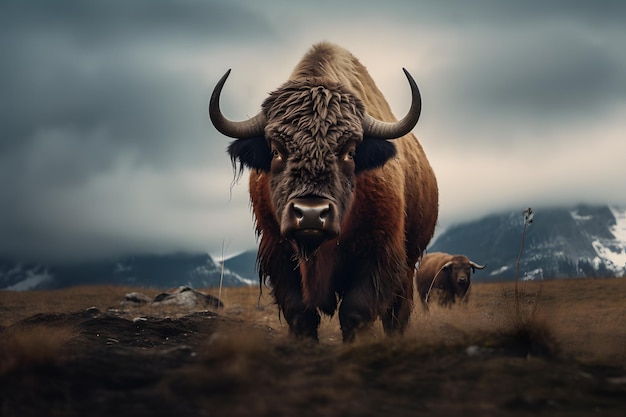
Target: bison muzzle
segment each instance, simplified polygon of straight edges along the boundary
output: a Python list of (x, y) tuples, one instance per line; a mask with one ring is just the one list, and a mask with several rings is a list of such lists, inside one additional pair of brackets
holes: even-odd
[(312, 253), (326, 240), (332, 239), (338, 236), (340, 232), (340, 226), (337, 215), (337, 207), (331, 200), (317, 197), (309, 197), (305, 198), (295, 198), (288, 202), (287, 208), (283, 215), (281, 223), (281, 232), (283, 236), (296, 242), (297, 246), (305, 249), (305, 252)]

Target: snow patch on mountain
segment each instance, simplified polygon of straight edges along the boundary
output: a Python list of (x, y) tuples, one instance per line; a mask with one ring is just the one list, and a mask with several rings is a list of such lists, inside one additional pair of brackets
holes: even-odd
[(593, 216), (591, 215), (580, 215), (578, 212), (578, 210), (574, 210), (570, 211), (570, 213), (571, 217), (576, 221), (585, 221), (593, 219)]
[(543, 280), (543, 269), (541, 268), (538, 268), (525, 272), (524, 276), (522, 277), (522, 281), (524, 281)]
[[(614, 223), (608, 230), (613, 238), (601, 237), (593, 235), (589, 236), (592, 248), (598, 256), (590, 259), (591, 263), (597, 268), (602, 264), (608, 269), (618, 275), (626, 273), (626, 210), (615, 207), (607, 207), (614, 218)], [(573, 210), (569, 213), (575, 221), (579, 224), (586, 222), (590, 222), (594, 220), (594, 216), (590, 215), (580, 215), (577, 210)]]
[(13, 291), (23, 291), (33, 289), (44, 283), (52, 280), (53, 278), (52, 274), (50, 274), (48, 270), (30, 270), (22, 271), (19, 268), (18, 270), (11, 271), (17, 273), (23, 272), (24, 278), (20, 281), (3, 289)]
[(212, 264), (214, 265), (202, 265), (195, 268), (190, 272), (190, 276), (195, 277), (193, 278), (207, 279), (217, 274), (222, 278), (226, 276), (232, 277), (240, 281), (246, 285), (254, 285), (254, 281), (243, 277), (233, 272), (227, 268), (220, 269), (218, 265)]
[[(519, 211), (489, 215), (475, 221), (451, 226), (437, 238), (429, 248), (431, 252), (439, 251), (464, 254), (474, 260), (488, 264), (488, 270), (476, 274), (477, 280), (513, 279), (519, 274), (519, 279), (545, 279), (573, 277), (626, 277), (626, 210), (606, 205), (579, 205), (571, 207), (539, 207), (534, 211), (535, 217), (533, 222), (525, 227), (523, 213)], [(520, 251), (523, 233), (526, 238)]]
[(592, 242), (593, 247), (600, 258), (604, 260), (608, 268), (617, 273), (626, 273), (626, 210), (610, 207), (611, 212), (615, 218), (615, 224), (609, 230), (615, 239), (594, 239)]
[(495, 276), (500, 275), (509, 269), (509, 266), (506, 265), (499, 268), (498, 268), (490, 273), (491, 276)]
[(132, 271), (132, 267), (128, 265), (126, 265), (122, 262), (120, 261), (116, 263), (114, 269), (114, 274), (120, 274), (127, 273), (131, 271)]

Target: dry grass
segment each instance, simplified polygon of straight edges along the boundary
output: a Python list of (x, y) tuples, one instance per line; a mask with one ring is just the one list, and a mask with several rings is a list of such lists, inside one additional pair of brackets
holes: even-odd
[(50, 364), (62, 359), (61, 351), (79, 335), (72, 327), (52, 327), (41, 325), (20, 325), (12, 327), (0, 332), (0, 376), (13, 370), (26, 367)]
[(418, 337), (436, 340), (448, 331), (448, 338), (464, 339), (480, 338), (489, 335), (528, 344), (529, 354), (562, 355), (575, 358), (579, 361), (593, 363), (599, 362), (619, 366), (626, 366), (626, 280), (616, 279), (578, 279), (520, 283), (520, 297), (515, 298), (513, 283), (482, 284), (475, 285), (472, 290), (472, 299), (468, 305), (450, 309), (432, 308), (430, 314), (426, 314), (417, 309), (413, 319), (413, 328), (419, 327), (419, 323), (423, 322), (425, 328)]
[[(444, 308), (434, 305), (426, 313), (417, 301), (405, 339), (413, 339), (424, 345), (462, 345), (516, 343), (521, 346), (526, 345), (529, 355), (565, 355), (589, 363), (601, 362), (626, 367), (626, 279), (577, 279), (519, 283), (519, 297), (514, 296), (514, 283), (474, 284), (469, 304)], [(233, 288), (222, 291), (226, 306), (224, 314), (241, 317), (243, 320), (270, 327), (282, 333), (287, 334), (287, 324), (279, 319), (277, 311), (268, 294), (264, 294), (257, 305), (259, 294), (257, 288)], [(328, 344), (338, 344), (342, 342), (337, 316), (330, 318), (323, 318), (320, 330), (320, 342)], [(372, 331), (372, 339), (385, 341), (380, 324), (376, 323)]]
[[(9, 416), (44, 415), (53, 403), (62, 415), (173, 415), (268, 416), (287, 415), (370, 416), (387, 414), (400, 416), (501, 415), (623, 415), (626, 360), (626, 279), (597, 280), (586, 279), (520, 283), (516, 298), (513, 283), (474, 284), (468, 304), (444, 308), (434, 305), (425, 313), (418, 300), (405, 338), (385, 339), (379, 322), (372, 327), (370, 339), (343, 346), (337, 317), (322, 319), (319, 345), (288, 338), (288, 329), (266, 289), (259, 298), (259, 288), (225, 288), (220, 295), (225, 307), (214, 314), (195, 314), (172, 307), (160, 310), (150, 306), (128, 307), (120, 304), (127, 292), (139, 291), (153, 297), (159, 290), (115, 287), (81, 287), (63, 291), (14, 293), (0, 292), (0, 353), (0, 414)], [(80, 336), (67, 327), (69, 317), (75, 317)], [(122, 318), (151, 317), (136, 323)], [(93, 306), (102, 312), (83, 312)], [(204, 291), (217, 296), (216, 288)], [(55, 371), (46, 372), (49, 363)]]
[[(101, 310), (105, 310), (111, 307), (119, 308), (121, 301), (126, 293), (136, 291), (136, 288), (116, 286), (78, 286), (62, 290), (44, 291), (26, 291), (22, 292), (0, 291), (0, 326), (5, 326), (36, 314), (47, 313), (59, 313), (84, 310), (90, 307), (95, 307)], [(158, 294), (159, 290), (149, 289), (144, 292), (151, 294)]]
[[(417, 301), (405, 339), (431, 346), (491, 344), (503, 343), (506, 339), (529, 344), (528, 354), (563, 354), (589, 363), (602, 362), (626, 367), (626, 279), (569, 279), (538, 282), (524, 282), (519, 284), (521, 297), (514, 297), (514, 283), (474, 284), (471, 291), (471, 298), (468, 304), (444, 308), (434, 305), (426, 313)], [(36, 292), (0, 292), (0, 326), (6, 326), (38, 313), (56, 313), (82, 310), (94, 306), (103, 311), (110, 309), (121, 310), (120, 303), (127, 292), (139, 291), (153, 297), (161, 290), (105, 286), (101, 287), (78, 287), (60, 291)], [(222, 288), (221, 296), (225, 306), (218, 314), (271, 330), (274, 336), (287, 337), (289, 327), (279, 315), (267, 288), (260, 295), (258, 287)], [(320, 331), (320, 341), (324, 344), (335, 345), (342, 343), (337, 315), (331, 318), (323, 316)], [(189, 313), (173, 307), (166, 310), (144, 307), (126, 309), (127, 316), (180, 317)], [(380, 323), (376, 323), (371, 332), (372, 341), (384, 340)], [(217, 296), (218, 289), (204, 289), (209, 293)]]

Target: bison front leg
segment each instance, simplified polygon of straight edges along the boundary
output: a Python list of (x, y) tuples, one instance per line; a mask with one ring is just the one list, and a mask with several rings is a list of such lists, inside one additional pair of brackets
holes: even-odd
[(320, 315), (316, 309), (309, 308), (302, 302), (302, 290), (299, 284), (299, 277), (292, 275), (286, 279), (278, 280), (272, 283), (274, 287), (273, 294), (278, 305), (289, 326), (290, 335), (297, 337), (309, 338), (318, 341), (318, 329), (320, 322)]
[(371, 282), (363, 281), (358, 285), (354, 286), (344, 293), (339, 310), (339, 319), (344, 343), (354, 342), (359, 335), (365, 333), (371, 328), (376, 316), (376, 312), (373, 307), (376, 305), (376, 294), (373, 286)]
[(404, 334), (410, 318), (413, 304), (413, 289), (411, 285), (411, 288), (407, 288), (404, 294), (396, 296), (392, 307), (382, 314), (381, 317), (384, 331), (387, 336), (400, 336)]
[[(410, 262), (407, 270), (403, 272), (399, 271), (397, 276), (403, 276), (406, 278), (400, 282), (394, 293), (391, 307), (381, 315), (381, 318), (384, 330), (387, 336), (400, 336), (404, 334), (409, 321), (414, 303), (414, 290), (413, 279), (414, 273), (411, 265), (415, 263)], [(424, 304), (428, 308), (426, 304)]]
[(291, 336), (313, 339), (318, 342), (318, 329), (320, 322), (320, 316), (315, 310), (299, 308), (301, 309), (292, 309), (284, 310), (284, 315), (288, 323)]

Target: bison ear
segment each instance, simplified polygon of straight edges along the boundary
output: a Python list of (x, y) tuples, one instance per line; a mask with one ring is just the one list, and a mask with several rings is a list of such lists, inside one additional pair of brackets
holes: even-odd
[(357, 147), (354, 158), (355, 166), (355, 173), (356, 173), (377, 168), (383, 165), (390, 159), (396, 156), (397, 152), (395, 146), (392, 142), (385, 140), (369, 138), (365, 137), (362, 143)]
[(252, 169), (261, 170), (266, 172), (270, 170), (271, 162), (272, 158), (270, 149), (265, 138), (261, 136), (262, 137), (255, 137), (238, 139), (230, 143), (227, 151), (230, 156), (234, 169), (239, 161), (239, 169), (240, 173), (244, 167)]

